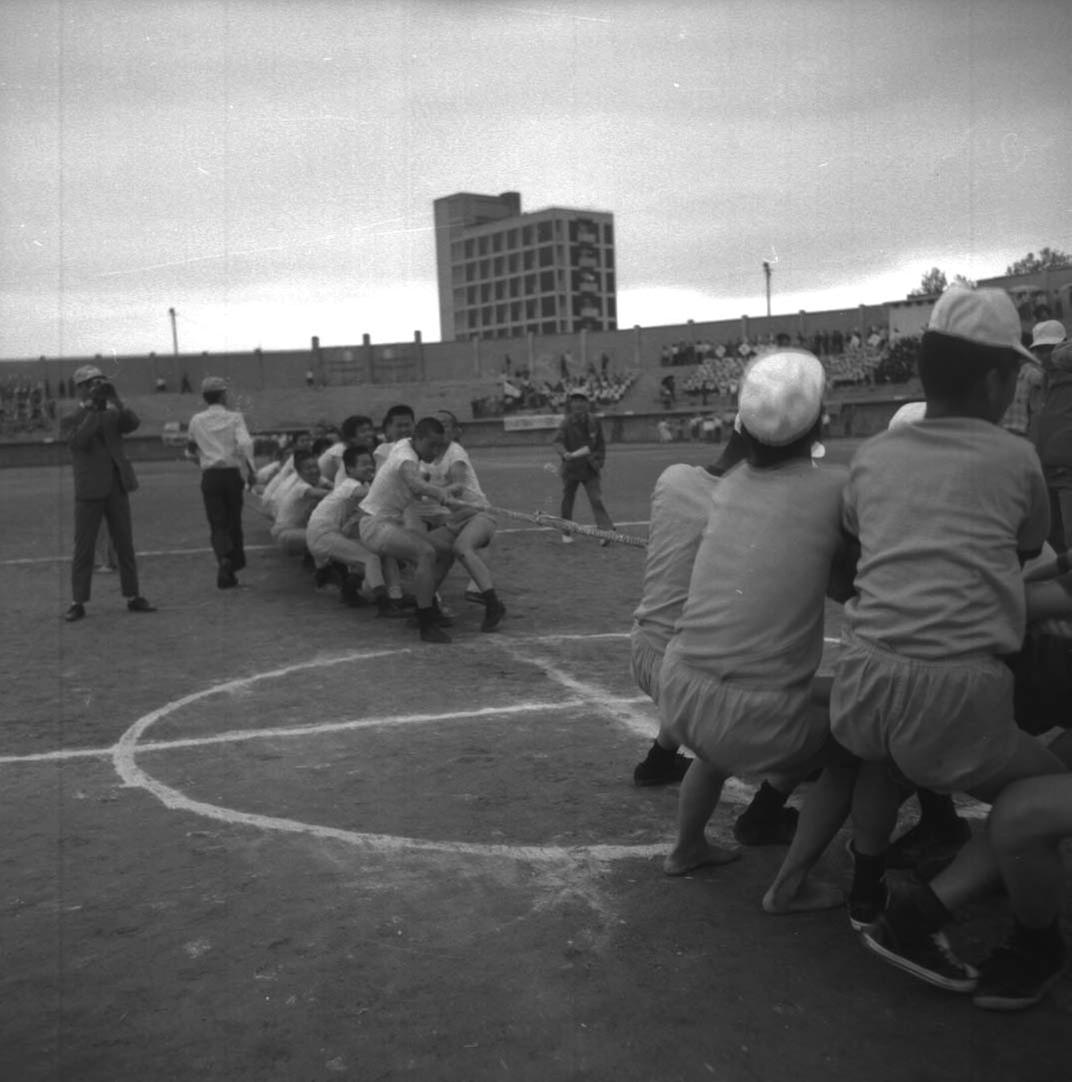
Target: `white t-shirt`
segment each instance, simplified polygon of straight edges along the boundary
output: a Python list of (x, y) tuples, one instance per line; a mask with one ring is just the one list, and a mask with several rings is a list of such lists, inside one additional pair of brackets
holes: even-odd
[(713, 506), (712, 497), (720, 478), (697, 466), (675, 464), (664, 470), (657, 480), (652, 494), (649, 533), (641, 599), (634, 613), (634, 620), (654, 648), (664, 651), (687, 599), (693, 565), (702, 534)]
[(310, 534), (339, 531), (356, 508), (359, 502), (370, 491), (367, 486), (353, 478), (344, 475), (331, 491), (323, 498), (310, 515), (307, 528)]
[(297, 478), (281, 498), (277, 499), (277, 509), (272, 530), (276, 532), (283, 530), (305, 528), (309, 518), (316, 505), (317, 499), (312, 486)]
[[(391, 450), (378, 468), (367, 495), (359, 506), (368, 514), (401, 521), (407, 508), (418, 500), (402, 476), (402, 466), (409, 461), (420, 467), (419, 457), (413, 447), (411, 439), (406, 438), (390, 445)], [(377, 447), (377, 454), (382, 449)]]

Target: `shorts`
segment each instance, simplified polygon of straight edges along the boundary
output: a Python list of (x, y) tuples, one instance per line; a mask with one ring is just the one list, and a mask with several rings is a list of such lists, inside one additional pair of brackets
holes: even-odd
[(630, 661), (632, 674), (637, 686), (656, 704), (659, 698), (659, 675), (664, 656), (664, 650), (654, 645), (653, 641), (638, 625), (634, 624), (630, 638)]
[(424, 533), (406, 527), (401, 521), (374, 515), (366, 515), (359, 520), (359, 535), (362, 543), (372, 552), (382, 556), (392, 556), (397, 543), (401, 542), (403, 546), (410, 546), (415, 538), (429, 541), (438, 552), (450, 552), (454, 538), (442, 526)]
[(696, 669), (678, 659), (673, 642), (668, 646), (659, 675), (659, 708), (661, 731), (714, 767), (732, 775), (739, 776), (793, 771), (811, 762), (827, 746), (830, 734), (826, 711), (813, 705), (811, 681), (785, 688), (758, 688), (725, 681)]
[(1015, 754), (1020, 737), (1014, 719), (1012, 672), (996, 657), (927, 661), (905, 657), (862, 639), (845, 628), (831, 695), (830, 720), (834, 738), (857, 757), (869, 761), (891, 760), (897, 768), (914, 785), (945, 793), (969, 790), (998, 774)]
[(1017, 725), (1032, 735), (1038, 735), (1056, 727), (1072, 729), (1072, 638), (1052, 634), (1036, 629), (1028, 633), (1021, 651), (1008, 661), (1014, 677), (1014, 710)]

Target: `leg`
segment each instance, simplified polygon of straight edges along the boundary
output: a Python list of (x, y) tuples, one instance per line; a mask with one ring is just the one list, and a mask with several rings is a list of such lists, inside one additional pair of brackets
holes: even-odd
[(687, 771), (680, 790), (678, 809), (678, 835), (673, 849), (664, 862), (664, 872), (670, 876), (680, 876), (700, 867), (725, 864), (740, 858), (739, 850), (713, 845), (706, 838), (706, 826), (718, 803), (728, 773), (696, 758)]
[(560, 511), (562, 518), (568, 521), (572, 521), (573, 509), (577, 490), (580, 484), (579, 480), (572, 478), (563, 478), (563, 488)]
[(227, 502), (225, 479), (221, 476), (225, 471), (208, 469), (202, 472), (201, 489), (206, 516), (210, 531), (210, 542), (217, 561), (229, 560), (231, 555), (230, 517)]
[(104, 505), (104, 512), (110, 534), (116, 549), (122, 596), (129, 600), (139, 596), (139, 585), (132, 531), (131, 509), (128, 494), (115, 484)]
[(860, 765), (858, 761), (832, 743), (825, 753), (821, 775), (804, 802), (794, 836), (784, 861), (762, 902), (764, 910), (773, 915), (838, 907), (845, 901), (841, 890), (827, 885), (810, 882), (807, 877), (809, 872), (829, 845), (847, 818)]
[(244, 486), (241, 475), (237, 470), (229, 472), (227, 484), (227, 508), (228, 530), (230, 541), (230, 558), (233, 571), (240, 571), (246, 567), (246, 558), (244, 548), (243, 512), (244, 496)]
[(91, 596), (91, 583), (94, 565), (96, 540), (105, 507), (105, 500), (77, 500), (75, 504), (74, 529), (74, 548), (71, 571), (72, 591), (72, 599), (75, 604), (83, 604), (89, 601)]
[(605, 530), (614, 530), (614, 525), (603, 503), (600, 478), (598, 475), (585, 481), (584, 486), (597, 526)]

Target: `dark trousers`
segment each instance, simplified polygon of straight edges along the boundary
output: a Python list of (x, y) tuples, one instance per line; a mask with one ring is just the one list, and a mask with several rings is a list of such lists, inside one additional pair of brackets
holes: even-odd
[(614, 525), (603, 503), (599, 475), (586, 479), (564, 478), (563, 483), (563, 492), (561, 506), (561, 517), (572, 521), (573, 508), (578, 487), (583, 484), (598, 528), (613, 531)]
[(82, 604), (90, 600), (97, 537), (102, 519), (106, 520), (116, 553), (119, 571), (121, 590), (124, 597), (132, 598), (140, 594), (133, 538), (129, 496), (115, 477), (110, 494), (105, 499), (75, 500), (74, 551), (72, 566), (72, 601)]
[(211, 544), (217, 560), (230, 559), (232, 571), (238, 571), (246, 566), (242, 520), (243, 498), (244, 485), (240, 471), (236, 468), (205, 469), (202, 473), (201, 490), (206, 514), (210, 528)]

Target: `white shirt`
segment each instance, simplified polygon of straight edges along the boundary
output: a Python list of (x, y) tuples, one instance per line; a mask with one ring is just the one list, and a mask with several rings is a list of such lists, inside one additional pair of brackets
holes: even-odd
[(367, 495), (360, 505), (362, 510), (369, 514), (401, 521), (407, 508), (419, 498), (413, 493), (402, 474), (402, 466), (409, 461), (420, 467), (419, 457), (413, 447), (411, 439), (397, 440), (383, 463), (378, 468)]
[(467, 502), (484, 504), (488, 503), (468, 454), (464, 447), (456, 441), (452, 441), (441, 456), (427, 466), (427, 476), (432, 483), (442, 486), (446, 486), (451, 483), (451, 470), (457, 463), (462, 468), (453, 472), (461, 474), (461, 483), (464, 487), (460, 497)]
[(272, 529), (273, 533), (283, 530), (304, 528), (317, 502), (317, 497), (312, 486), (298, 479), (276, 502), (277, 509)]
[(336, 485), (320, 502), (313, 510), (308, 521), (307, 529), (310, 534), (340, 531), (347, 520), (355, 509), (359, 500), (369, 491), (367, 486), (353, 478), (345, 475)]
[(201, 469), (236, 468), (244, 472), (254, 470), (253, 443), (240, 412), (228, 409), (217, 403), (194, 415), (189, 424), (188, 438), (196, 444)]

